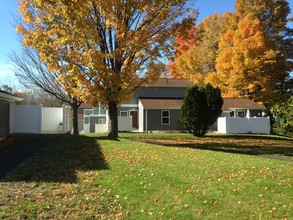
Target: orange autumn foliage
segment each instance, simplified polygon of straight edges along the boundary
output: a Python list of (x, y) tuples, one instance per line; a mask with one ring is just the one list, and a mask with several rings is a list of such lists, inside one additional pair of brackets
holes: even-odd
[(236, 97), (241, 96), (248, 96), (258, 100), (263, 100), (271, 96), (275, 85), (274, 77), (265, 71), (269, 65), (276, 63), (276, 57), (279, 52), (270, 48), (266, 40), (261, 22), (252, 14), (248, 14), (244, 18), (239, 20), (236, 30), (228, 30), (223, 36), (220, 41), (218, 55), (216, 61), (216, 66), (217, 72), (213, 75), (214, 81), (221, 89), (224, 96)]
[(23, 44), (40, 52), (40, 56), (44, 62), (48, 63), (49, 70), (56, 73), (65, 73), (58, 79), (63, 82), (72, 81), (77, 83), (77, 89), (68, 85), (64, 89), (69, 90), (80, 97), (85, 102), (95, 105), (101, 103), (109, 106), (110, 121), (114, 121), (111, 127), (114, 131), (114, 136), (117, 136), (117, 110), (118, 104), (131, 98), (134, 92), (140, 84), (155, 81), (165, 70), (165, 66), (161, 58), (170, 57), (172, 53), (171, 42), (173, 41), (174, 27), (189, 14), (187, 4), (188, 0), (173, 0), (163, 1), (159, 0), (145, 1), (130, 0), (126, 1), (111, 0), (107, 1), (101, 1), (85, 0), (81, 1), (71, 0), (64, 1), (56, 0), (47, 1), (37, 0), (20, 0), (19, 10), (26, 25), (19, 25), (17, 29), (23, 37)]

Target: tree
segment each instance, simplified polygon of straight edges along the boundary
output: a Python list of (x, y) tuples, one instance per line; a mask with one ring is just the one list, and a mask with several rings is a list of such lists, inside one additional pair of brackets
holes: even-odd
[[(60, 75), (60, 73), (55, 74), (49, 71), (48, 67), (46, 63), (42, 62), (37, 51), (33, 50), (34, 49), (25, 48), (21, 54), (13, 53), (9, 56), (10, 61), (14, 64), (14, 70), (16, 75), (20, 80), (21, 83), (26, 87), (38, 87), (36, 88), (43, 91), (46, 93), (51, 95), (61, 101), (70, 105), (72, 109), (73, 115), (73, 134), (78, 136), (78, 124), (77, 111), (82, 102), (79, 97), (67, 90), (67, 92), (63, 89), (65, 85), (57, 80)], [(39, 96), (44, 96), (44, 93), (35, 89), (33, 93), (39, 94)], [(46, 96), (43, 100), (49, 99), (51, 97)], [(72, 82), (71, 81), (70, 86), (74, 86)], [(68, 84), (68, 80), (66, 83)]]
[(272, 49), (265, 37), (263, 27), (260, 21), (252, 14), (247, 14), (246, 16), (238, 21), (237, 29), (233, 30), (228, 30), (223, 36), (220, 41), (219, 46), (218, 56), (216, 60), (216, 66), (217, 72), (215, 76), (216, 78), (216, 85), (218, 85), (225, 96), (235, 97), (242, 96), (249, 96), (255, 99), (263, 101), (268, 99), (273, 96), (274, 88), (276, 84), (276, 75), (268, 71), (277, 61), (276, 59), (278, 51)]
[(275, 123), (274, 123), (273, 127), (273, 131), (276, 133), (280, 135), (284, 135), (293, 136), (293, 96), (291, 95), (292, 96), (288, 98), (286, 102), (278, 103), (277, 103), (271, 108), (271, 112), (274, 116)]
[(59, 78), (63, 83), (69, 79), (74, 79), (82, 88), (72, 89), (87, 103), (92, 103), (95, 107), (99, 103), (107, 105), (109, 110), (109, 116), (111, 123), (111, 129), (109, 137), (118, 138), (117, 110), (119, 103), (131, 98), (134, 91), (140, 84), (150, 82), (158, 78), (165, 68), (161, 58), (171, 56), (172, 42), (175, 24), (179, 22), (185, 17), (191, 15), (188, 11), (187, 0), (175, 0), (163, 1), (159, 0), (147, 1), (139, 1), (135, 0), (123, 1), (119, 0), (99, 1), (88, 0), (82, 1), (61, 1), (57, 0), (45, 1), (21, 0), (19, 9), (25, 22), (34, 27), (32, 30), (23, 25), (18, 25), (18, 30), (23, 36), (23, 44), (34, 48), (40, 52), (40, 57), (47, 63), (50, 70), (55, 73), (60, 72), (64, 74)]
[(235, 5), (236, 11), (235, 15), (238, 19), (242, 19), (249, 14), (253, 14), (254, 16), (258, 18), (263, 28), (263, 33), (266, 39), (266, 43), (268, 47), (277, 52), (275, 58), (276, 62), (269, 65), (267, 67), (264, 71), (268, 74), (272, 76), (272, 78), (275, 82), (274, 92), (276, 96), (271, 98), (277, 98), (281, 93), (286, 92), (281, 85), (284, 84), (288, 76), (293, 69), (293, 38), (292, 40), (293, 29), (288, 27), (287, 24), (290, 19), (292, 22), (292, 18), (289, 18), (290, 11), (290, 7), (288, 1), (284, 0), (268, 0), (264, 1), (260, 0), (237, 0)]
[[(216, 14), (208, 17), (195, 28), (193, 26), (188, 32), (187, 39), (182, 36), (177, 36), (177, 42), (176, 51), (177, 51), (174, 62), (170, 64), (168, 69), (173, 77), (181, 77), (189, 79), (199, 86), (205, 85), (206, 83), (208, 74), (216, 71), (215, 65), (216, 61), (216, 57), (218, 49), (218, 44), (221, 37), (232, 24), (233, 20), (233, 15), (230, 13), (226, 13), (222, 15)], [(190, 32), (194, 34), (192, 36)]]
[(215, 88), (208, 84), (206, 87), (201, 87), (195, 86), (188, 89), (185, 95), (181, 109), (179, 121), (182, 127), (186, 129), (195, 136), (201, 137), (205, 135), (208, 129), (208, 127), (214, 123), (222, 112), (221, 109), (223, 104), (223, 100), (221, 96), (221, 92), (219, 88)]

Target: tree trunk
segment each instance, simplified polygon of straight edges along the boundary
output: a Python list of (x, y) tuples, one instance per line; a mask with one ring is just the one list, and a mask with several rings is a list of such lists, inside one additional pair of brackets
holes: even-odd
[(78, 107), (81, 106), (76, 103), (73, 103), (71, 104), (73, 116), (72, 121), (73, 119), (73, 132), (72, 130), (73, 135), (77, 135), (79, 134), (78, 131)]
[(118, 109), (117, 103), (115, 101), (111, 101), (108, 103), (109, 111), (110, 127), (110, 132), (108, 136), (109, 138), (113, 139), (117, 139), (118, 137), (118, 119), (117, 115)]

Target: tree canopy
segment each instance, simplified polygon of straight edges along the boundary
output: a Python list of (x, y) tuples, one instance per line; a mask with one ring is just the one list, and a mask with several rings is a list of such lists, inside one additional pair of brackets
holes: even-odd
[(216, 14), (208, 17), (196, 27), (192, 27), (187, 31), (188, 35), (184, 37), (180, 36), (177, 37), (177, 43), (175, 48), (177, 53), (174, 61), (169, 66), (169, 70), (173, 77), (178, 77), (187, 78), (191, 80), (200, 86), (206, 84), (206, 79), (209, 73), (216, 71), (215, 67), (217, 51), (218, 51), (218, 44), (221, 37), (231, 25), (233, 17), (231, 13), (226, 13), (222, 15)]
[[(126, 1), (117, 0), (101, 1), (88, 0), (80, 1), (71, 0), (61, 1), (57, 0), (45, 1), (21, 0), (19, 8), (23, 18), (27, 25), (33, 26), (32, 30), (23, 25), (19, 25), (18, 30), (23, 36), (23, 44), (34, 48), (40, 52), (41, 59), (47, 63), (50, 70), (56, 73), (65, 73), (58, 78), (63, 82), (70, 80), (77, 82), (79, 86), (76, 92), (85, 102), (95, 105), (99, 103), (108, 105), (111, 124), (110, 136), (118, 137), (117, 110), (118, 104), (130, 98), (135, 90), (140, 84), (150, 82), (157, 78), (166, 69), (161, 58), (170, 56), (172, 51), (172, 41), (175, 27), (188, 16), (194, 16), (189, 11), (186, 0), (175, 0), (163, 1), (159, 0), (147, 1), (130, 0)], [(66, 87), (65, 89), (76, 90), (72, 87)]]
[[(221, 15), (215, 15), (208, 17), (195, 28), (194, 42), (181, 53), (176, 54), (174, 62), (170, 64), (169, 70), (174, 77), (183, 77), (191, 80), (198, 85), (206, 85), (208, 82), (214, 86), (219, 86), (223, 96), (247, 96), (255, 100), (265, 102), (274, 99), (281, 93), (286, 91), (287, 87), (282, 85), (287, 84), (289, 74), (293, 69), (293, 48), (292, 29), (287, 26), (290, 10), (288, 1), (284, 0), (270, 0), (266, 1), (258, 0), (236, 0), (235, 6), (236, 10), (234, 14), (228, 13)], [(180, 47), (175, 47), (175, 49), (180, 49)]]

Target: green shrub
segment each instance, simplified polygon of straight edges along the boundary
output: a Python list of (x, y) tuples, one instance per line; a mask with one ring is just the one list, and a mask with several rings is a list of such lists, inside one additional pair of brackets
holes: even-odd
[(274, 119), (273, 130), (276, 134), (282, 135), (293, 136), (293, 96), (289, 97), (286, 102), (280, 103), (275, 104), (271, 109), (272, 114), (274, 115)]
[(221, 96), (221, 92), (219, 88), (215, 88), (208, 84), (206, 87), (199, 87), (195, 86), (187, 90), (183, 102), (181, 109), (179, 123), (180, 121), (181, 126), (187, 130), (195, 136), (200, 136), (198, 137), (204, 136), (207, 132), (209, 126), (213, 124), (221, 113), (221, 109), (223, 104), (223, 100)]

